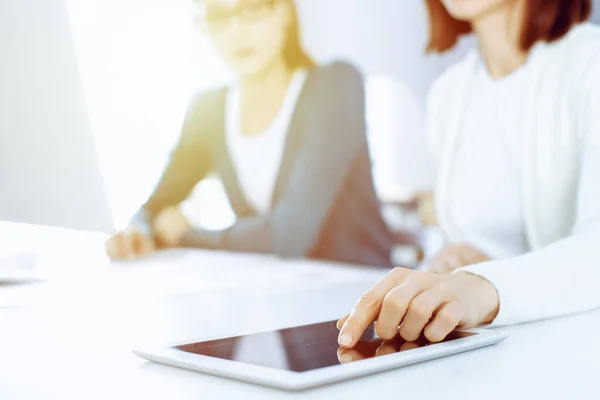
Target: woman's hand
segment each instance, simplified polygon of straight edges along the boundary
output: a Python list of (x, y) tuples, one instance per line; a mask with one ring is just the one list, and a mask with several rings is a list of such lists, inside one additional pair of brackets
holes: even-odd
[(189, 230), (191, 227), (188, 221), (181, 212), (178, 207), (171, 207), (165, 209), (158, 214), (153, 221), (153, 230), (155, 235), (161, 246), (170, 247), (175, 247), (180, 245), (184, 236)]
[(142, 257), (154, 251), (156, 247), (153, 238), (150, 237), (132, 228), (118, 233), (112, 236), (105, 244), (106, 252), (110, 259), (115, 260), (130, 260)]
[(446, 274), (463, 267), (488, 261), (490, 261), (489, 257), (470, 245), (466, 244), (449, 245), (443, 249), (434, 257), (429, 266), (429, 271), (438, 274)]
[(404, 340), (414, 343), (423, 333), (427, 340), (434, 343), (442, 341), (447, 335), (457, 328), (466, 329), (492, 322), (499, 310), (499, 298), (496, 288), (488, 281), (480, 276), (464, 272), (458, 272), (447, 275), (439, 275), (427, 272), (396, 268), (383, 278), (364, 295), (360, 298), (349, 315), (337, 322), (340, 332), (338, 340), (341, 347), (346, 348), (354, 347), (366, 329), (372, 322), (376, 321), (376, 334), (384, 340), (391, 340), (399, 333)]

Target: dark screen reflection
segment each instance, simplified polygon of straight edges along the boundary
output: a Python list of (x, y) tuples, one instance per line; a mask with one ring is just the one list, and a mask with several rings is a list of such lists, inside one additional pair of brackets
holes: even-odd
[[(235, 361), (255, 365), (299, 372), (303, 372), (340, 364), (342, 359), (345, 363), (409, 350), (430, 345), (425, 339), (421, 338), (415, 342), (406, 342), (398, 336), (390, 341), (384, 341), (377, 337), (373, 324), (366, 330), (361, 339), (354, 349), (338, 352), (339, 348), (337, 341), (338, 332), (335, 321), (243, 336), (177, 346), (175, 348), (185, 352)], [(473, 335), (472, 333), (454, 332), (444, 340), (449, 341)]]

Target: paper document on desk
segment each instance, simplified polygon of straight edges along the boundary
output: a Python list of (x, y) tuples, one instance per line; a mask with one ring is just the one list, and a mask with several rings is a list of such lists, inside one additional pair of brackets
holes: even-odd
[(8, 284), (13, 283), (20, 283), (35, 282), (43, 280), (36, 269), (37, 260), (37, 256), (35, 253), (27, 252), (21, 252), (15, 253), (0, 254), (0, 283)]

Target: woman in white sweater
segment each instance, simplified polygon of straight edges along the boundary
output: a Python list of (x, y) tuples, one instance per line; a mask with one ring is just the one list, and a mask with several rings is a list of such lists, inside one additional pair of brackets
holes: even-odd
[(386, 276), (361, 298), (348, 316), (341, 319), (339, 342), (344, 349), (353, 347), (366, 327), (377, 320), (377, 333), (384, 339), (392, 339), (398, 332), (407, 341), (416, 340), (422, 333), (429, 341), (440, 341), (456, 327), (467, 328), (485, 324), (506, 325), (576, 313), (600, 307), (600, 28), (585, 22), (591, 13), (591, 0), (427, 0), (431, 24), (430, 51), (443, 52), (453, 47), (461, 34), (475, 32), (478, 48), (443, 74), (433, 86), (429, 99), (428, 119), (430, 134), (439, 162), (439, 176), (435, 194), (437, 216), (450, 245), (433, 260), (429, 271), (411, 271), (398, 268)]

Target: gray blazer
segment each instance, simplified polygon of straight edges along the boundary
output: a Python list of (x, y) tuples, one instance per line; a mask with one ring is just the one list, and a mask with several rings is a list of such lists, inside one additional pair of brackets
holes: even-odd
[(185, 200), (197, 183), (209, 172), (216, 171), (221, 178), (238, 221), (231, 227), (222, 231), (192, 230), (184, 238), (183, 246), (237, 251), (273, 253), (283, 257), (320, 259), (376, 266), (390, 266), (390, 255), (393, 242), (392, 236), (382, 218), (371, 175), (371, 166), (367, 144), (364, 106), (365, 96), (362, 78), (357, 70), (349, 64), (338, 62), (310, 70), (289, 127), (282, 162), (273, 194), (271, 212), (261, 216), (248, 204), (240, 185), (226, 144), (225, 125), (226, 88), (199, 95), (191, 103), (180, 140), (172, 154), (168, 165), (154, 192), (133, 221), (145, 229), (151, 230), (149, 222), (163, 208), (178, 204)]

